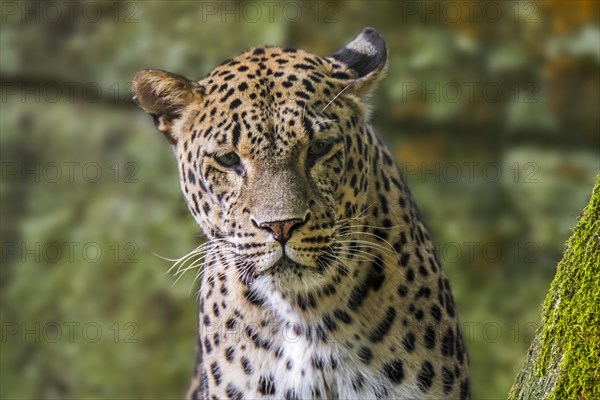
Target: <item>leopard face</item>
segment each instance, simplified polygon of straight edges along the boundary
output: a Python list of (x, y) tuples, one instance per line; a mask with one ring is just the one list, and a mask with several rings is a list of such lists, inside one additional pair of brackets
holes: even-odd
[[(159, 71), (144, 71), (134, 81), (138, 102), (155, 116), (156, 123), (172, 142), (179, 165), (182, 191), (193, 215), (208, 237), (218, 241), (220, 249), (231, 254), (241, 266), (252, 265), (244, 270), (246, 278), (269, 277), (263, 280), (279, 288), (302, 287), (308, 290), (322, 282), (321, 276), (335, 273), (333, 265), (339, 251), (346, 247), (341, 236), (344, 221), (365, 209), (368, 186), (369, 154), (363, 129), (367, 120), (367, 112), (362, 98), (379, 77), (385, 66), (386, 48), (374, 30), (371, 39), (368, 33), (362, 45), (374, 52), (368, 59), (373, 65), (368, 69), (346, 64), (348, 54), (320, 57), (301, 50), (272, 48), (256, 48), (220, 65), (206, 78), (197, 82)], [(281, 285), (290, 280), (302, 280), (303, 285)]]

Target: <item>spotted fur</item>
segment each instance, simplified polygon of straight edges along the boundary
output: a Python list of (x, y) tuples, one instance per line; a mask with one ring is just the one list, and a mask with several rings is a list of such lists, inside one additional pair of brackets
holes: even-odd
[(303, 50), (257, 47), (219, 65), (205, 78), (196, 82), (162, 71), (140, 71), (132, 81), (136, 102), (152, 115), (157, 126), (171, 142), (178, 162), (182, 189), (190, 211), (208, 238), (200, 288), (200, 321), (196, 373), (188, 396), (193, 399), (361, 399), (470, 398), (468, 361), (450, 287), (427, 229), (391, 154), (373, 130), (365, 100), (385, 70), (387, 55), (385, 42), (373, 28), (365, 28), (357, 38), (332, 56), (320, 57)]

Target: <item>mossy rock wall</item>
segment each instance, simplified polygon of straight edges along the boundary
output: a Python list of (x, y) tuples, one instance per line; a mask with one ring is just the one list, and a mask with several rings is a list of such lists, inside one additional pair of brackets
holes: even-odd
[(591, 199), (570, 238), (545, 301), (540, 329), (530, 349), (527, 361), (519, 374), (511, 391), (508, 399), (600, 399), (600, 174), (596, 179)]

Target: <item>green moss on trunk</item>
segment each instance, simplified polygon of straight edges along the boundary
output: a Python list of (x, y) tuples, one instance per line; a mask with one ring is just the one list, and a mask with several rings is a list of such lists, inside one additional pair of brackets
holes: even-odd
[(596, 179), (595, 187), (590, 201), (571, 236), (544, 304), (541, 327), (529, 351), (529, 357), (517, 378), (509, 396), (510, 399), (600, 399), (600, 174)]

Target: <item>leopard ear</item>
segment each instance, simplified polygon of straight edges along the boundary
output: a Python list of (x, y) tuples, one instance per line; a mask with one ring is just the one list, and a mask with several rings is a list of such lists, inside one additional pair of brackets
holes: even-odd
[(331, 57), (344, 64), (352, 71), (356, 74), (356, 78), (352, 80), (352, 87), (351, 91), (358, 94), (366, 94), (376, 86), (376, 84), (384, 75), (387, 63), (387, 47), (384, 39), (374, 28), (366, 27), (362, 31), (354, 40), (332, 55)]
[(139, 106), (149, 113), (153, 118), (158, 130), (164, 133), (171, 143), (175, 144), (177, 141), (177, 136), (173, 131), (173, 123), (180, 117), (187, 106), (199, 101), (204, 93), (204, 88), (197, 83), (190, 80), (182, 76), (159, 70), (144, 70), (137, 73), (134, 77), (132, 83), (133, 98)]

